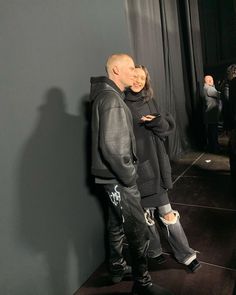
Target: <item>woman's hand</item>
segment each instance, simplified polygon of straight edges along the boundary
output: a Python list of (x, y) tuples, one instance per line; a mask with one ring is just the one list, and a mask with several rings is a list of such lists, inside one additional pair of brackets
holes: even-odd
[(156, 118), (156, 116), (149, 114), (151, 115), (142, 116), (141, 119), (142, 122), (149, 121), (151, 121)]

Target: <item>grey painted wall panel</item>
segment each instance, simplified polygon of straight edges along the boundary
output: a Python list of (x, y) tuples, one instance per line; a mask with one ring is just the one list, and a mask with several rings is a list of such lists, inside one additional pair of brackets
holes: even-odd
[(84, 113), (84, 106), (89, 90), (89, 76), (104, 74), (104, 64), (107, 56), (113, 52), (130, 52), (130, 47), (124, 5), (124, 1), (110, 0), (46, 0), (42, 1), (32, 0), (0, 0), (0, 66), (1, 70), (0, 83), (0, 231), (1, 235), (0, 252), (0, 293), (6, 295), (63, 295), (72, 294), (104, 259), (103, 233), (104, 229), (101, 208), (86, 184), (86, 150), (87, 123)]

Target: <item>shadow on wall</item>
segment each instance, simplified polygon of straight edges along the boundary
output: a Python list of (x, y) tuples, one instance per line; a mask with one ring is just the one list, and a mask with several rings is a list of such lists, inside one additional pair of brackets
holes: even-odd
[[(91, 137), (91, 104), (89, 100), (89, 96), (85, 96), (83, 100), (83, 113), (85, 114), (86, 128), (84, 133), (85, 137), (84, 141), (85, 145), (86, 155), (86, 186), (89, 188), (90, 192), (96, 199), (100, 208), (103, 219), (104, 225), (106, 225), (108, 217), (108, 206), (107, 201), (108, 203), (108, 198), (104, 197), (107, 193), (104, 190), (102, 185), (98, 185), (94, 183), (94, 178), (91, 174), (91, 156), (92, 152), (91, 150), (92, 146)], [(104, 233), (104, 237), (105, 257), (106, 262), (108, 258), (109, 249), (107, 232), (105, 229)]]
[[(23, 147), (18, 173), (19, 197), (19, 215), (20, 239), (33, 252), (42, 254), (48, 266), (50, 290), (50, 294), (61, 295), (68, 294), (68, 272), (69, 256), (72, 248), (74, 255), (72, 263), (76, 264), (77, 274), (72, 274), (80, 284), (80, 270), (87, 258), (87, 254), (90, 250), (90, 245), (86, 245), (86, 240), (91, 239), (91, 233), (87, 233), (88, 209), (91, 201), (88, 197), (87, 182), (84, 170), (85, 153), (83, 136), (86, 126), (85, 117), (66, 114), (66, 99), (62, 90), (58, 88), (51, 88), (46, 94), (46, 100), (39, 108), (39, 118), (34, 131)], [(91, 244), (97, 243), (91, 240)]]

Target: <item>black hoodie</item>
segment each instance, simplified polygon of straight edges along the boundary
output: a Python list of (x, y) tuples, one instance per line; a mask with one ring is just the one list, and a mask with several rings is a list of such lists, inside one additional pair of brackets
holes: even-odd
[[(167, 155), (164, 143), (166, 137), (173, 133), (175, 126), (174, 118), (168, 113), (159, 113), (155, 100), (151, 99), (145, 102), (145, 93), (144, 91), (137, 93), (128, 90), (125, 101), (133, 116), (134, 132), (137, 144), (137, 155), (139, 159), (138, 169), (137, 172), (139, 176), (137, 180), (137, 185), (142, 197), (146, 197), (142, 201), (143, 207), (154, 207), (166, 204), (161, 204), (156, 196), (161, 196), (168, 189), (172, 188), (171, 169), (168, 155)], [(155, 113), (156, 118), (149, 122), (141, 123), (140, 117)]]
[(133, 186), (136, 182), (136, 170), (135, 163), (137, 159), (136, 156), (136, 148), (133, 130), (132, 116), (128, 108), (124, 102), (124, 95), (112, 80), (106, 77), (91, 77), (91, 87), (90, 98), (92, 105), (92, 164), (91, 171), (94, 176), (103, 180), (102, 183), (110, 182), (111, 180), (115, 180), (125, 186)]

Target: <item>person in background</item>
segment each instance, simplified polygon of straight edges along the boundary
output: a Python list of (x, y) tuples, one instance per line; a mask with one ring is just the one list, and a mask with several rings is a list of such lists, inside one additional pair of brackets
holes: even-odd
[(133, 117), (134, 130), (137, 146), (137, 155), (139, 160), (137, 173), (138, 173), (137, 185), (142, 197), (141, 203), (145, 211), (146, 220), (150, 230), (150, 234), (149, 257), (155, 259), (158, 263), (162, 263), (165, 259), (162, 253), (159, 234), (155, 225), (154, 215), (159, 222), (170, 245), (177, 261), (187, 266), (187, 268), (193, 272), (200, 268), (200, 264), (196, 257), (196, 252), (190, 247), (183, 229), (180, 222), (180, 217), (178, 211), (172, 209), (168, 196), (167, 190), (172, 188), (171, 169), (170, 162), (165, 147), (165, 139), (174, 131), (175, 125), (173, 117), (168, 113), (160, 113), (153, 97), (153, 92), (150, 81), (150, 77), (147, 68), (141, 65), (137, 65), (135, 71), (135, 78), (131, 89), (127, 91), (125, 101), (131, 112)]
[(227, 69), (228, 84), (228, 88), (229, 96), (228, 94), (229, 100), (229, 111), (228, 115), (229, 119), (229, 151), (230, 165), (231, 175), (235, 180), (236, 178), (236, 64), (231, 64)]
[(204, 85), (203, 90), (205, 102), (205, 122), (206, 126), (207, 142), (207, 147), (209, 152), (212, 153), (218, 153), (219, 151), (218, 134), (218, 126), (220, 115), (221, 109), (222, 107), (220, 97), (220, 92), (215, 88), (214, 83), (213, 77), (207, 74), (204, 78)]
[(110, 245), (110, 270), (113, 283), (117, 283), (121, 281), (126, 274), (130, 271), (123, 257), (122, 248), (123, 239), (125, 234), (129, 245), (134, 283), (132, 293), (142, 295), (156, 295), (161, 294), (172, 295), (169, 291), (152, 283), (147, 264), (147, 251), (149, 243), (148, 231), (140, 201), (140, 194), (137, 187), (136, 181), (137, 177), (136, 168), (136, 145), (133, 131), (132, 116), (128, 108), (124, 102), (124, 90), (133, 84), (135, 66), (132, 58), (126, 54), (113, 54), (108, 59), (106, 65), (106, 70), (109, 77), (91, 77), (91, 90), (90, 97), (92, 105), (92, 120), (91, 124), (92, 132), (92, 173), (95, 177), (95, 182), (103, 186), (107, 194), (109, 218), (108, 223), (108, 234)]
[(226, 75), (219, 85), (219, 90), (221, 94), (222, 108), (221, 114), (223, 123), (223, 130), (225, 133), (225, 135), (228, 135), (229, 127), (229, 83), (227, 75)]

